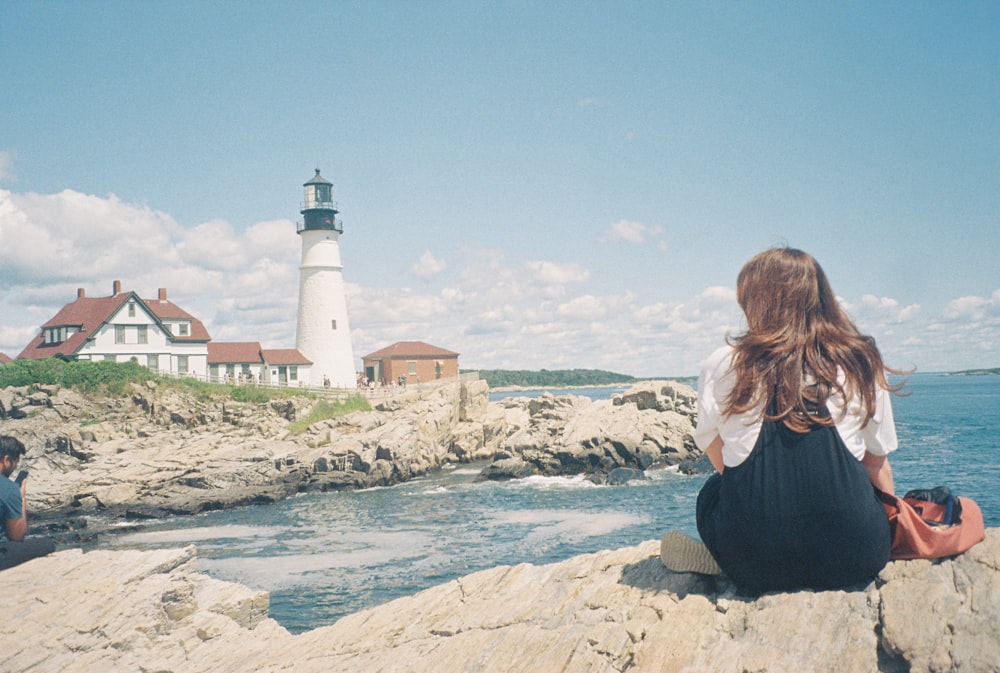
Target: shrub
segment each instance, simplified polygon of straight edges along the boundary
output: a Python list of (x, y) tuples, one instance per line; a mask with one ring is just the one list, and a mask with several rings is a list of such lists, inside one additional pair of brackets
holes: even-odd
[(320, 421), (345, 415), (355, 411), (370, 411), (371, 408), (366, 398), (354, 394), (343, 399), (336, 400), (332, 402), (324, 399), (317, 401), (307, 416), (291, 423), (288, 430), (292, 434), (301, 433), (309, 426)]
[(48, 358), (43, 360), (18, 360), (0, 368), (0, 388), (8, 386), (28, 386), (40, 384), (55, 385), (91, 392), (105, 391), (111, 394), (120, 395), (125, 391), (125, 384), (132, 382), (141, 382), (154, 378), (149, 370), (135, 362), (118, 363), (109, 361), (66, 361), (56, 358)]

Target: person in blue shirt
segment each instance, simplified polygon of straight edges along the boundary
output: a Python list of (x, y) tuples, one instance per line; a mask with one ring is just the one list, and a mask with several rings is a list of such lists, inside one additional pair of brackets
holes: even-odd
[(16, 437), (0, 436), (0, 483), (0, 518), (3, 536), (0, 540), (0, 570), (12, 567), (54, 551), (54, 542), (47, 538), (26, 538), (27, 530), (26, 490), (27, 478), (22, 478), (19, 484), (12, 480), (12, 475), (17, 471), (21, 457), (27, 452), (24, 446)]

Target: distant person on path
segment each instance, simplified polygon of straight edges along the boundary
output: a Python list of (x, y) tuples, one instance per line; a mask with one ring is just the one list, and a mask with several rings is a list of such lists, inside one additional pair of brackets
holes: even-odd
[(705, 545), (679, 532), (667, 532), (660, 547), (664, 565), (676, 571), (728, 575), (742, 592), (753, 593), (780, 590), (844, 588), (870, 582), (889, 560), (890, 536), (887, 516), (874, 488), (893, 493), (893, 474), (886, 456), (898, 447), (889, 393), (899, 390), (887, 382), (886, 373), (901, 373), (886, 367), (872, 337), (863, 335), (841, 308), (821, 267), (811, 256), (799, 250), (784, 248), (765, 251), (752, 258), (737, 275), (737, 299), (746, 317), (746, 331), (712, 354), (702, 366), (699, 383), (695, 440), (718, 472), (707, 480), (698, 497), (696, 511), (697, 529)]
[(20, 441), (10, 436), (0, 436), (0, 503), (0, 519), (3, 523), (4, 538), (0, 538), (0, 570), (12, 567), (32, 559), (52, 553), (54, 549), (54, 542), (47, 538), (25, 538), (27, 531), (26, 492), (27, 478), (22, 478), (19, 485), (10, 476), (15, 473), (26, 450)]

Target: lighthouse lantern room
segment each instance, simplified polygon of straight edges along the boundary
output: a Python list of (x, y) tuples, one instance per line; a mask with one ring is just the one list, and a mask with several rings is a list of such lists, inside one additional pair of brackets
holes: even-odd
[(332, 184), (320, 175), (320, 170), (316, 168), (316, 174), (311, 180), (304, 184), (304, 199), (301, 210), (304, 220), (300, 223), (299, 230), (306, 229), (320, 229), (333, 230), (343, 234), (343, 224), (335, 217), (338, 213), (337, 206), (332, 197)]
[(339, 237), (343, 232), (343, 225), (337, 218), (338, 211), (332, 197), (332, 184), (320, 175), (317, 168), (315, 176), (304, 184), (304, 199), (301, 211), (304, 220), (296, 227), (302, 243), (296, 342), (297, 349), (312, 362), (310, 386), (320, 386), (326, 384), (341, 388), (353, 388), (356, 384), (353, 350), (351, 341), (339, 247)]

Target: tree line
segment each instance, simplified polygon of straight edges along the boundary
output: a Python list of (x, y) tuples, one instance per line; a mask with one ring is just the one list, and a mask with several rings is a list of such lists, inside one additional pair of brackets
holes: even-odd
[(551, 370), (543, 369), (535, 371), (523, 370), (482, 370), (477, 370), (481, 379), (486, 381), (491, 388), (511, 386), (528, 387), (573, 387), (597, 385), (629, 384), (641, 380), (633, 376), (602, 370), (585, 369)]

